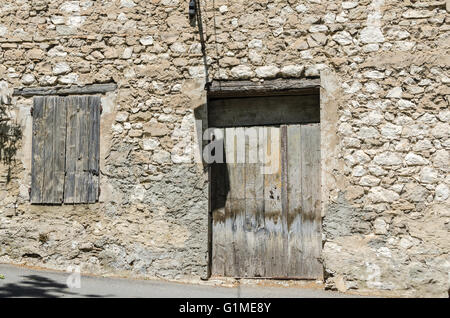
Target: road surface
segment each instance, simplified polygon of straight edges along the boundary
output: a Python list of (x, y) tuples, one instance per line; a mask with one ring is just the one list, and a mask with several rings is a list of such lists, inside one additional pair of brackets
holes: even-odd
[[(30, 269), (24, 267), (0, 264), (0, 275), (4, 275), (4, 279), (0, 279), (0, 298), (8, 297), (123, 297), (152, 298), (156, 297), (187, 298), (266, 298), (270, 297), (299, 298), (305, 297), (312, 298), (324, 298), (355, 297), (350, 295), (316, 289), (293, 287), (256, 286), (240, 284), (235, 287), (214, 286), (210, 284), (193, 284), (179, 283), (155, 280), (142, 280), (118, 278), (110, 278), (81, 275), (79, 280), (69, 273)], [(72, 288), (68, 287), (67, 281)]]

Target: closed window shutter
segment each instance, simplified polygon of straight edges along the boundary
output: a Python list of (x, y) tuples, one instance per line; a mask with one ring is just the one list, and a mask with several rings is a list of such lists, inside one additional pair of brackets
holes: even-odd
[(32, 178), (31, 203), (52, 204), (60, 204), (63, 202), (65, 155), (66, 125), (66, 109), (59, 97), (38, 97), (34, 99), (33, 114), (33, 130), (32, 153)]
[(66, 98), (67, 112), (66, 164), (66, 174), (64, 196), (64, 203), (93, 203), (98, 201), (99, 155), (99, 143), (100, 127), (99, 123), (100, 113), (100, 98), (96, 96), (71, 96)]
[(93, 203), (98, 201), (99, 178), (100, 118), (100, 98), (96, 96), (82, 96), (52, 97), (38, 97), (34, 98), (33, 123), (32, 159), (32, 176), (31, 203), (39, 204), (84, 203)]

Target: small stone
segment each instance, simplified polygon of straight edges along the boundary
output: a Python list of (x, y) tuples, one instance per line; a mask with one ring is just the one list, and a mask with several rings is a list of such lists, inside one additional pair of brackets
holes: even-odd
[(39, 80), (40, 85), (45, 86), (53, 85), (57, 80), (57, 77), (55, 76), (46, 75), (42, 77)]
[(152, 36), (145, 36), (140, 39), (140, 43), (145, 46), (148, 46), (153, 45), (154, 41)]
[(392, 139), (396, 138), (400, 136), (402, 132), (402, 126), (400, 126), (388, 123), (388, 124), (383, 125), (381, 128), (381, 134), (385, 137), (391, 139)]
[(427, 189), (420, 185), (418, 184), (410, 183), (405, 185), (404, 190), (404, 196), (406, 200), (413, 202), (422, 202), (427, 198), (428, 194), (428, 193)]
[(360, 186), (351, 186), (347, 188), (345, 194), (345, 198), (349, 201), (351, 201), (360, 198), (364, 195), (364, 188)]
[(375, 235), (376, 234), (382, 235), (387, 234), (388, 226), (384, 219), (381, 218), (377, 218), (374, 222)]
[(389, 98), (402, 98), (402, 88), (400, 87), (394, 87), (387, 93), (386, 97)]
[(88, 252), (93, 250), (94, 248), (94, 244), (91, 242), (86, 242), (88, 243), (83, 243), (79, 246), (79, 250), (84, 252)]
[(298, 39), (292, 44), (292, 48), (298, 50), (305, 50), (309, 48), (308, 42), (303, 39)]
[(434, 166), (443, 169), (444, 171), (448, 171), (450, 167), (449, 168), (450, 165), (449, 164), (450, 160), (448, 151), (444, 149), (441, 149), (437, 151), (436, 152), (433, 156), (432, 161)]
[(431, 167), (423, 167), (420, 174), (420, 180), (422, 183), (426, 183), (430, 184), (435, 182), (437, 179), (438, 175), (436, 170)]
[(65, 17), (63, 16), (51, 16), (51, 18), (50, 19), (53, 24), (58, 25), (63, 25), (65, 22)]
[(358, 137), (362, 139), (373, 138), (377, 138), (379, 137), (379, 133), (377, 129), (373, 127), (361, 127), (358, 133)]
[(357, 2), (346, 1), (342, 2), (342, 8), (345, 9), (350, 9), (354, 8), (358, 6), (358, 2)]
[(132, 8), (136, 6), (136, 4), (131, 0), (121, 0), (120, 3), (120, 8), (124, 7), (125, 8)]
[(248, 44), (248, 46), (249, 48), (258, 49), (262, 48), (263, 44), (262, 40), (256, 39), (251, 40)]
[(369, 93), (375, 93), (379, 91), (380, 90), (380, 86), (375, 82), (371, 81), (373, 82), (369, 82), (364, 85), (364, 90)]
[(315, 77), (320, 76), (320, 72), (328, 67), (327, 66), (326, 64), (314, 64), (316, 65), (308, 66), (305, 71), (305, 76), (308, 77)]
[(205, 70), (204, 66), (193, 66), (188, 68), (188, 71), (191, 78), (201, 78), (205, 77)]
[(394, 165), (398, 165), (402, 164), (402, 159), (397, 153), (389, 152), (384, 152), (374, 157), (374, 162), (380, 165), (390, 166)]
[(26, 56), (31, 60), (42, 60), (45, 56), (45, 54), (43, 50), (39, 49), (32, 49), (26, 53)]
[(246, 79), (251, 78), (254, 74), (250, 67), (248, 66), (242, 65), (238, 65), (240, 66), (233, 67), (231, 70), (231, 76), (232, 74), (233, 78), (240, 79)]
[(376, 186), (380, 184), (380, 179), (376, 177), (368, 175), (361, 177), (359, 184), (362, 186), (367, 186), (371, 187)]
[(273, 66), (265, 66), (259, 67), (255, 70), (258, 77), (263, 78), (275, 78), (280, 71), (281, 70), (277, 67), (272, 65)]
[(381, 43), (385, 41), (385, 39), (380, 28), (375, 26), (368, 26), (361, 30), (360, 37), (361, 42), (366, 43)]
[(328, 27), (325, 25), (313, 25), (309, 28), (309, 32), (313, 33), (318, 32), (324, 32), (328, 31)]
[(33, 74), (25, 74), (22, 78), (21, 82), (25, 85), (29, 85), (35, 82), (35, 78)]
[(429, 10), (419, 10), (409, 9), (402, 14), (402, 18), (403, 17), (407, 19), (414, 19), (427, 18), (432, 17), (433, 13), (433, 11)]
[(296, 6), (295, 9), (298, 13), (304, 13), (308, 11), (308, 9), (304, 4), (300, 4)]
[(47, 52), (47, 55), (51, 57), (63, 57), (67, 56), (67, 54), (62, 46), (56, 46), (58, 47), (54, 47)]
[(118, 122), (125, 122), (128, 118), (129, 114), (126, 112), (119, 112), (116, 116), (115, 120)]
[(374, 203), (379, 203), (386, 202), (388, 203), (396, 201), (399, 199), (399, 195), (395, 192), (387, 189), (385, 189), (379, 186), (375, 187), (374, 187), (369, 190), (368, 199), (372, 201)]
[(157, 139), (153, 138), (146, 138), (148, 139), (143, 139), (143, 149), (149, 151), (147, 150), (152, 150), (156, 149), (159, 145), (160, 143)]
[(352, 44), (353, 39), (349, 32), (345, 31), (343, 31), (336, 33), (332, 38), (333, 40), (337, 42), (341, 45), (347, 45)]
[(123, 59), (130, 59), (132, 57), (133, 49), (130, 47), (126, 48), (125, 49), (123, 53), (122, 56)]
[(369, 43), (371, 44), (367, 44), (362, 47), (363, 52), (367, 53), (376, 52), (379, 50), (380, 46), (376, 43)]
[(0, 37), (4, 37), (8, 32), (8, 28), (3, 25), (0, 25)]
[(62, 63), (58, 63), (53, 67), (53, 71), (52, 69), (54, 75), (60, 75), (69, 73), (72, 70), (70, 66), (66, 63), (64, 62), (60, 62)]
[(87, 17), (81, 16), (70, 16), (72, 17), (68, 17), (68, 18), (66, 21), (66, 25), (75, 29), (79, 27), (85, 22), (86, 18)]
[(74, 73), (70, 73), (70, 74), (65, 75), (59, 78), (58, 81), (59, 83), (64, 84), (73, 84), (77, 82), (79, 77), (78, 74)]
[(114, 59), (119, 57), (118, 51), (114, 48), (112, 47), (110, 47), (106, 49), (104, 53), (105, 58), (110, 59)]
[(406, 164), (411, 166), (418, 165), (423, 165), (428, 164), (428, 160), (419, 155), (417, 155), (413, 153), (409, 153), (405, 156), (405, 160)]
[(384, 78), (384, 74), (378, 71), (367, 71), (363, 73), (363, 75), (365, 78), (374, 79), (382, 79)]
[(171, 161), (170, 154), (170, 153), (164, 150), (159, 150), (161, 151), (155, 151), (152, 157), (152, 158), (156, 163), (161, 164), (168, 163)]
[(432, 136), (438, 139), (443, 138), (448, 138), (450, 134), (450, 125), (447, 123), (442, 123), (440, 122), (436, 124), (431, 131)]
[(144, 134), (149, 135), (153, 137), (161, 137), (166, 135), (170, 133), (170, 131), (165, 124), (159, 123), (146, 123), (144, 126)]
[(223, 14), (223, 13), (228, 12), (228, 7), (225, 5), (223, 5), (219, 7), (219, 12)]
[(62, 4), (58, 9), (64, 12), (71, 13), (80, 11), (80, 8), (79, 1), (67, 1), (63, 3)]
[(283, 77), (287, 77), (298, 78), (302, 76), (304, 70), (304, 66), (300, 65), (286, 65), (288, 66), (284, 66), (281, 70), (281, 74)]
[(404, 99), (400, 99), (397, 103), (398, 108), (402, 110), (409, 109), (415, 107), (415, 104), (409, 101)]
[(170, 50), (175, 53), (181, 54), (186, 52), (187, 50), (185, 46), (181, 43), (179, 42), (175, 42), (170, 46)]
[(121, 134), (123, 131), (123, 126), (120, 124), (116, 124), (112, 125), (112, 131), (117, 134)]
[(446, 201), (449, 196), (449, 189), (447, 186), (447, 185), (441, 183), (441, 184), (438, 185), (435, 190), (435, 200), (438, 201)]

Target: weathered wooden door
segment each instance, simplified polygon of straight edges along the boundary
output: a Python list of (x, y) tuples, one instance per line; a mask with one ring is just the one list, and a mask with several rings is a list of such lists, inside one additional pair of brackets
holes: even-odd
[[(212, 239), (212, 274), (219, 276), (322, 279), (323, 273), (320, 261), (321, 245), (320, 179), (320, 124), (306, 124), (304, 125), (284, 125), (276, 127), (223, 128), (217, 130), (217, 138), (223, 138), (225, 163), (215, 163), (211, 168), (211, 204), (213, 216)], [(244, 151), (240, 151), (239, 143), (244, 140)]]

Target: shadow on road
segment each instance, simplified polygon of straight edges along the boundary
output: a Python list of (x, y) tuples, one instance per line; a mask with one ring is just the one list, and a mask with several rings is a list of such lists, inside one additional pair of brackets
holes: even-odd
[(70, 292), (67, 286), (49, 278), (37, 275), (25, 275), (20, 283), (9, 283), (4, 285), (0, 285), (0, 298), (15, 297), (32, 297), (55, 298), (64, 296), (73, 297), (107, 297), (109, 296), (97, 295), (82, 295), (78, 293)]

